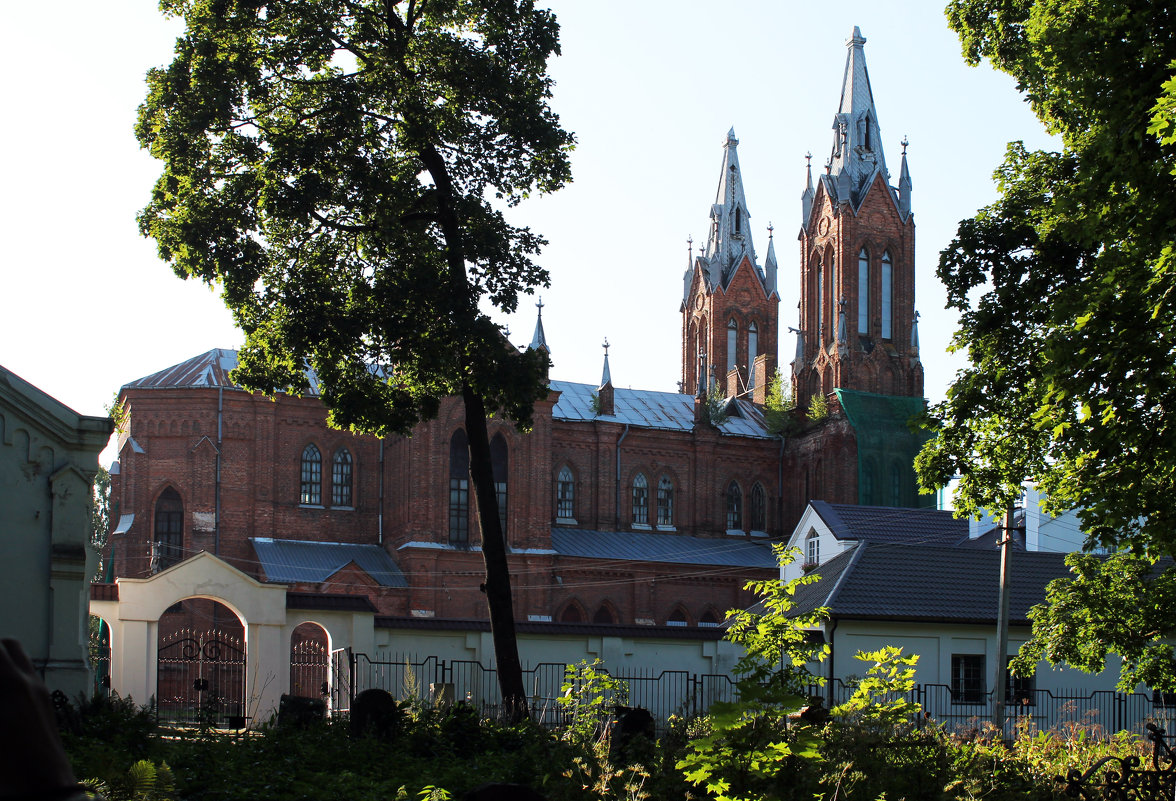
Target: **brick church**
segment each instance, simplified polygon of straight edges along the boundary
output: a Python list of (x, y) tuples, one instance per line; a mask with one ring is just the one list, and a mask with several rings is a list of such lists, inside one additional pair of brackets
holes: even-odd
[[(799, 279), (802, 290), (790, 376), (798, 410), (786, 437), (770, 432), (762, 410), (768, 383), (778, 370), (780, 273), (770, 230), (762, 264), (754, 247), (734, 130), (727, 135), (706, 245), (691, 254), (682, 293), (682, 383), (679, 392), (614, 388), (605, 351), (601, 382), (549, 381), (549, 396), (534, 409), (534, 430), (524, 435), (499, 419), (490, 420), (494, 473), (509, 551), (516, 615), (521, 620), (604, 625), (715, 626), (729, 608), (748, 602), (743, 583), (777, 575), (769, 543), (788, 537), (810, 499), (902, 508), (919, 505), (911, 462), (922, 440), (906, 424), (924, 405), (914, 300), (914, 225), (905, 144), (896, 187), (891, 185), (859, 31), (855, 28), (848, 51), (830, 158), (814, 180), (810, 166), (801, 206)], [(472, 506), (462, 408), (455, 398), (407, 438), (357, 436), (327, 427), (325, 409), (314, 396), (267, 398), (237, 389), (229, 376), (237, 354), (217, 348), (125, 385), (119, 394), (129, 416), (119, 439), (112, 495), (118, 514), (108, 549), (108, 575), (142, 578), (206, 550), (261, 580), (290, 585), (291, 591), (346, 602), (364, 599), (386, 618), (485, 619), (477, 514)], [(801, 414), (815, 396), (825, 397), (830, 413), (812, 422)], [(547, 348), (540, 310), (531, 347)], [(706, 399), (717, 391), (725, 399), (717, 416)]]

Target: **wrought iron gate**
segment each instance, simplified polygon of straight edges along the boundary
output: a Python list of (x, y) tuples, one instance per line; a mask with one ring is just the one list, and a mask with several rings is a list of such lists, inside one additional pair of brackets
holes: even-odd
[(238, 638), (216, 630), (200, 632), (182, 629), (161, 640), (158, 654), (157, 673), (157, 714), (160, 722), (235, 728), (243, 728), (246, 722), (245, 701), (246, 656), (244, 643)]
[(290, 695), (309, 698), (319, 698), (328, 695), (328, 675), (330, 663), (330, 656), (327, 646), (314, 640), (301, 640), (292, 645), (290, 657)]

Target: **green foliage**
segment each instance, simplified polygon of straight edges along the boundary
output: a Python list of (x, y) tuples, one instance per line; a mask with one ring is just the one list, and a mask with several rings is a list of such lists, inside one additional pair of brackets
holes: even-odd
[(602, 741), (607, 733), (606, 726), (615, 706), (628, 704), (629, 684), (611, 676), (603, 667), (603, 662), (596, 658), (591, 664), (584, 660), (575, 665), (570, 664), (565, 667), (565, 678), (560, 689), (560, 696), (557, 701), (564, 715), (564, 723), (561, 736), (569, 741), (583, 745)]
[(1044, 658), (1052, 665), (1065, 664), (1094, 674), (1104, 670), (1110, 652), (1122, 658), (1118, 690), (1131, 693), (1141, 684), (1168, 692), (1176, 692), (1176, 650), (1172, 643), (1176, 630), (1176, 620), (1171, 610), (1176, 609), (1176, 568), (1168, 562), (1162, 567), (1125, 552), (1104, 558), (1087, 554), (1071, 554), (1065, 558), (1073, 576), (1056, 579), (1047, 586), (1045, 603), (1034, 607), (1030, 612), (1032, 635), (1011, 664), (1015, 673), (1029, 675)]
[(795, 399), (790, 381), (777, 368), (766, 389), (764, 408), (764, 415), (766, 427), (769, 433), (778, 436), (787, 436), (793, 432), (797, 423), (794, 413), (795, 407)]
[(831, 715), (843, 723), (850, 724), (875, 732), (891, 734), (900, 729), (907, 729), (921, 709), (919, 704), (909, 701), (906, 696), (915, 686), (915, 667), (919, 655), (902, 656), (902, 648), (886, 646), (875, 652), (858, 651), (854, 658), (865, 663), (873, 663), (868, 669), (866, 676), (859, 681), (852, 696), (843, 703), (830, 710)]
[(117, 510), (117, 504), (112, 504), (110, 489), (111, 485), (111, 478), (109, 472), (104, 468), (99, 466), (95, 474), (93, 484), (93, 494), (90, 507), (90, 541), (96, 550), (100, 551), (105, 547), (112, 525), (112, 516)]
[(933, 413), (939, 427), (916, 464), (922, 485), (931, 490), (961, 475), (955, 507), (970, 515), (981, 509), (999, 510), (1018, 496), (1024, 479), (1036, 481), (1048, 497), (1048, 512), (1077, 507), (1091, 541), (1115, 549), (1121, 545), (1153, 555), (1176, 553), (1176, 262), (1173, 258), (1176, 202), (1171, 169), (1176, 160), (1174, 61), (1176, 57), (1176, 26), (1168, 4), (1157, 0), (1108, 0), (1094, 4), (1069, 0), (954, 0), (946, 11), (970, 64), (985, 59), (1014, 78), (1040, 120), (1062, 141), (1061, 151), (1031, 151), (1013, 142), (995, 175), (1001, 198), (960, 224), (955, 240), (941, 255), (938, 273), (962, 319), (952, 347), (970, 359)]
[(807, 412), (807, 417), (810, 421), (817, 422), (821, 421), (827, 418), (829, 414), (829, 408), (826, 396), (819, 392), (811, 397)]
[(129, 766), (124, 773), (105, 779), (90, 780), (85, 783), (88, 789), (99, 794), (108, 801), (173, 801), (174, 779), (170, 769), (165, 762), (157, 765), (149, 760), (140, 760)]
[(520, 294), (547, 283), (547, 273), (532, 261), (544, 241), (530, 230), (507, 224), (499, 205), (515, 205), (532, 192), (552, 192), (570, 179), (568, 153), (574, 141), (548, 106), (551, 84), (545, 61), (559, 50), (555, 16), (522, 0), (407, 2), (367, 0), (292, 0), (283, 3), (168, 0), (162, 8), (186, 24), (169, 67), (151, 70), (136, 129), (139, 140), (165, 167), (138, 222), (177, 274), (217, 284), (247, 337), (233, 378), (248, 389), (306, 391), (305, 366), (314, 370), (333, 425), (373, 433), (408, 432), (418, 420), (435, 416), (440, 399), (468, 389), (521, 425), (529, 421), (532, 402), (546, 392), (541, 381), (546, 355), (512, 349), (478, 302), (513, 312)]
[[(811, 644), (806, 631), (818, 627), (826, 617), (824, 609), (808, 614), (795, 613), (793, 598), (797, 589), (818, 579), (811, 574), (786, 583), (778, 580), (752, 581), (745, 586), (760, 599), (752, 608), (728, 612), (728, 639), (744, 647), (745, 652), (736, 666), (738, 701), (713, 704), (710, 715), (711, 732), (694, 739), (677, 765), (688, 781), (703, 788), (718, 801), (783, 798), (788, 757), (814, 757), (818, 752), (817, 728), (801, 719), (790, 721), (808, 702), (807, 688), (821, 682), (806, 666), (825, 657), (828, 646)], [(799, 551), (776, 544), (774, 550), (782, 568), (796, 558)]]
[(722, 426), (727, 420), (729, 416), (728, 407), (728, 400), (716, 385), (707, 394), (704, 400), (702, 411), (703, 421), (717, 428)]

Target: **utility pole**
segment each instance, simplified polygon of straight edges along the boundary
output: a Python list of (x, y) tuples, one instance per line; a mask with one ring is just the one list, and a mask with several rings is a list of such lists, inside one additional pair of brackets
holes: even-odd
[(1007, 658), (1008, 640), (1011, 556), (1012, 535), (1014, 528), (1014, 506), (1010, 502), (1006, 509), (1001, 546), (997, 639), (997, 663), (995, 697), (993, 712), (993, 724), (1000, 733), (1003, 741), (1006, 733), (1005, 729), (1008, 674)]

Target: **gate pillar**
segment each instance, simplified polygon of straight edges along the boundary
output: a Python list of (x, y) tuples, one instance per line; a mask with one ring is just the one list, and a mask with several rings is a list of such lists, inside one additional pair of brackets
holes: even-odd
[(246, 627), (246, 700), (246, 713), (258, 722), (265, 721), (277, 713), (281, 695), (289, 692), (290, 654), (288, 639), (283, 637), (283, 624), (248, 623)]

